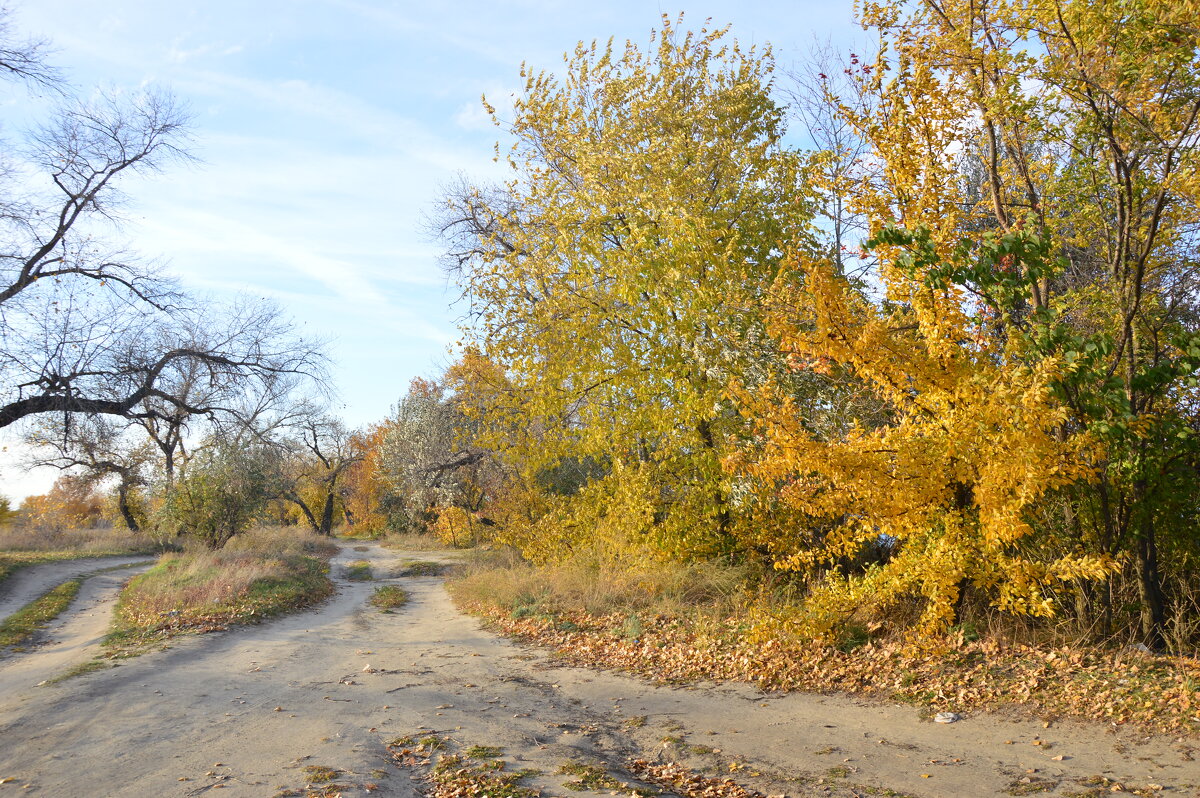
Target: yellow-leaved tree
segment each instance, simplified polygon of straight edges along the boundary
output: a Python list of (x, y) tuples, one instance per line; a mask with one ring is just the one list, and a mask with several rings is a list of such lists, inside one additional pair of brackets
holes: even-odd
[[(811, 412), (796, 411), (786, 390), (738, 391), (764, 430), (758, 447), (733, 458), (785, 503), (812, 514), (815, 532), (795, 539), (789, 565), (818, 564), (825, 580), (810, 606), (817, 627), (837, 624), (910, 597), (920, 597), (924, 629), (954, 622), (961, 598), (969, 590), (1006, 609), (1042, 616), (1061, 608), (1073, 594), (1084, 626), (1099, 613), (1107, 635), (1121, 582), (1135, 584), (1144, 641), (1161, 646), (1167, 615), (1167, 590), (1160, 549), (1169, 544), (1178, 587), (1185, 587), (1192, 559), (1197, 421), (1192, 394), (1200, 361), (1194, 240), (1200, 131), (1200, 37), (1195, 6), (1156, 0), (891, 0), (859, 3), (860, 20), (880, 34), (877, 57), (850, 60), (851, 97), (825, 96), (865, 144), (856, 180), (842, 174), (837, 188), (871, 228), (872, 280), (854, 285), (825, 263), (797, 256), (803, 291), (790, 281), (775, 292), (774, 329), (797, 370), (820, 370), (830, 384), (860, 389), (884, 405), (868, 419), (817, 425)], [(1102, 580), (1104, 593), (1096, 594), (1081, 577)], [(857, 552), (872, 541), (878, 550), (870, 559)]]
[(1033, 531), (1027, 514), (1048, 492), (1089, 476), (1087, 435), (1060, 436), (1067, 412), (1054, 387), (1073, 366), (1053, 356), (1040, 356), (1017, 335), (1002, 339), (986, 335), (987, 307), (974, 314), (962, 290), (945, 278), (946, 265), (1039, 273), (1045, 268), (1046, 250), (1037, 239), (1019, 234), (966, 242), (943, 258), (924, 229), (916, 235), (890, 227), (872, 242), (888, 296), (902, 295), (903, 301), (874, 302), (828, 263), (809, 259), (795, 263), (805, 276), (803, 287), (781, 286), (774, 294), (772, 328), (793, 369), (816, 372), (831, 385), (853, 384), (875, 401), (862, 403), (871, 415), (845, 417), (840, 425), (816, 424), (791, 396), (768, 383), (752, 391), (735, 385), (734, 392), (759, 429), (756, 445), (730, 457), (728, 463), (807, 518), (807, 533), (776, 544), (777, 566), (815, 575), (801, 618), (804, 632), (833, 637), (848, 625), (871, 625), (901, 605), (918, 600), (918, 631), (936, 632), (957, 621), (963, 592), (970, 587), (1004, 610), (1039, 617), (1055, 611), (1047, 588), (1068, 580), (1103, 576), (1108, 560), (1081, 552), (1049, 553), (1022, 547)]
[(581, 44), (567, 58), (561, 75), (523, 68), (524, 89), (514, 101), (512, 119), (495, 118), (514, 143), (504, 155), (513, 177), (500, 188), (464, 188), (450, 196), (440, 225), (451, 246), (450, 264), (470, 304), (468, 340), (503, 377), (504, 389), (494, 392), (479, 421), (480, 440), (522, 473), (521, 483), (541, 490), (546, 519), (510, 528), (508, 540), (543, 557), (564, 556), (609, 530), (625, 545), (683, 557), (731, 550), (740, 522), (720, 460), (745, 427), (724, 391), (731, 375), (770, 367), (758, 349), (765, 339), (758, 306), (779, 275), (783, 253), (807, 236), (808, 210), (800, 197), (801, 159), (782, 144), (783, 114), (771, 97), (771, 52), (741, 47), (722, 29), (685, 33), (666, 17), (648, 47)]

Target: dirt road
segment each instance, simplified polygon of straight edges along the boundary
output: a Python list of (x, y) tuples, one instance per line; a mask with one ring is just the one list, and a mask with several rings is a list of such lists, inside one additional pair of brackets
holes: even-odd
[[(556, 666), (543, 655), (495, 637), (455, 610), (436, 577), (409, 577), (353, 583), (342, 578), (347, 561), (367, 558), (384, 577), (407, 558), (446, 559), (447, 555), (393, 552), (372, 545), (365, 551), (346, 550), (334, 561), (340, 594), (316, 610), (254, 627), (181, 640), (169, 649), (49, 686), (0, 681), (0, 795), (109, 796), (273, 795), (302, 787), (321, 768), (335, 769), (344, 795), (415, 795), (423, 786), (394, 764), (385, 744), (399, 737), (440, 737), (451, 752), (478, 746), (497, 747), (509, 767), (539, 770), (527, 783), (550, 795), (572, 795), (558, 769), (571, 762), (599, 765), (620, 782), (636, 783), (624, 768), (631, 758), (677, 762), (724, 773), (767, 793), (794, 795), (878, 795), (951, 796), (1108, 794), (1117, 782), (1126, 790), (1160, 784), (1164, 795), (1196, 795), (1200, 765), (1186, 742), (1059, 724), (971, 717), (945, 725), (922, 720), (914, 708), (811, 695), (765, 696), (746, 686), (655, 687), (620, 675)], [(365, 602), (380, 582), (401, 584), (413, 597), (406, 607), (385, 615)], [(40, 651), (0, 663), (0, 677), (17, 666), (31, 675)]]

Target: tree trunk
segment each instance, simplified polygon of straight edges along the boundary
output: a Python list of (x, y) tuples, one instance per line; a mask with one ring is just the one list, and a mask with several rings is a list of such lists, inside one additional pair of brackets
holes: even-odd
[(121, 515), (129, 530), (133, 532), (140, 532), (140, 526), (129, 504), (128, 497), (128, 493), (129, 487), (122, 482), (118, 487), (118, 508)]
[[(1165, 601), (1159, 569), (1156, 538), (1153, 519), (1148, 509), (1142, 506), (1143, 517), (1139, 523), (1137, 542), (1137, 570), (1139, 591), (1141, 631), (1143, 642), (1152, 649), (1161, 650), (1165, 642), (1164, 632), (1166, 617)], [(1143, 503), (1145, 486), (1141, 484), (1137, 486), (1138, 499)]]
[(314, 533), (321, 534), (321, 529), (316, 518), (306, 503), (295, 494), (287, 494), (285, 497), (290, 501), (298, 506), (304, 515)]
[(326, 494), (319, 531), (321, 535), (331, 536), (333, 518), (335, 503), (335, 494), (331, 491)]

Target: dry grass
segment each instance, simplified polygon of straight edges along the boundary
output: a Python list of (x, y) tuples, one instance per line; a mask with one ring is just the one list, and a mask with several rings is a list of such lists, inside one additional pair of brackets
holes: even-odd
[(228, 624), (250, 622), (307, 606), (330, 595), (333, 589), (324, 559), (338, 551), (338, 546), (327, 539), (296, 529), (264, 528), (240, 535), (219, 551), (197, 550), (163, 556), (155, 567), (130, 581), (121, 594), (116, 613), (115, 631), (109, 636), (108, 646), (118, 652), (182, 632), (222, 630)]
[(38, 529), (16, 526), (0, 527), (0, 552), (68, 552), (75, 556), (99, 556), (112, 554), (141, 553), (157, 548), (155, 541), (147, 533), (133, 533), (126, 529), (106, 528), (80, 529)]
[(9, 526), (0, 528), (0, 583), (18, 568), (44, 563), (71, 559), (158, 552), (161, 548), (147, 535), (132, 534), (126, 530), (100, 529), (74, 530), (35, 530)]
[(438, 539), (433, 534), (413, 533), (392, 533), (377, 541), (385, 548), (396, 550), (427, 551), (437, 551), (448, 550), (452, 548)]
[(506, 608), (517, 618), (521, 617), (581, 612), (597, 616), (625, 613), (653, 616), (692, 617), (699, 614), (723, 618), (740, 615), (747, 603), (748, 585), (753, 583), (757, 571), (749, 566), (735, 566), (714, 562), (687, 563), (647, 562), (636, 568), (600, 568), (591, 563), (565, 563), (537, 568), (523, 561), (510, 550), (477, 553), (458, 578), (448, 585), (458, 601)]

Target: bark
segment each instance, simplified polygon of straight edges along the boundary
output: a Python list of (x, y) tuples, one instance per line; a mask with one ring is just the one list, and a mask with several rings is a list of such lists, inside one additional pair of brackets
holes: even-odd
[(128, 494), (129, 488), (126, 484), (122, 483), (118, 486), (118, 509), (128, 529), (133, 532), (140, 532), (140, 526), (130, 506)]

